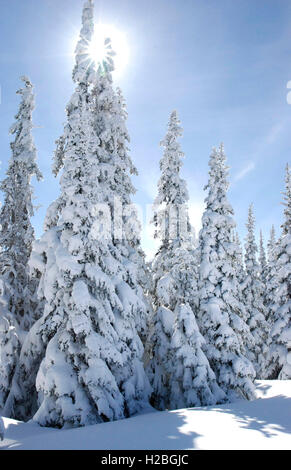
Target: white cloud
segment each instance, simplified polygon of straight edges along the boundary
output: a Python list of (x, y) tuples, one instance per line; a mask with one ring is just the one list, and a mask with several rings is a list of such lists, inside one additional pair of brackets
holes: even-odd
[(282, 122), (275, 124), (270, 130), (269, 135), (268, 133), (266, 140), (267, 144), (272, 144), (276, 141), (279, 136), (281, 132), (284, 128), (284, 126), (283, 122)]
[(239, 172), (234, 176), (234, 181), (238, 181), (244, 178), (247, 174), (255, 169), (255, 163), (253, 162), (248, 162), (245, 167)]

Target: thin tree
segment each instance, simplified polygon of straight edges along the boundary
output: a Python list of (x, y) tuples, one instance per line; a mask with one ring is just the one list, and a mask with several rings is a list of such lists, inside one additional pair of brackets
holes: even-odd
[(276, 292), (278, 288), (277, 273), (277, 251), (278, 243), (276, 237), (274, 225), (273, 224), (270, 233), (270, 237), (267, 246), (268, 260), (267, 264), (266, 279), (266, 284), (265, 303), (267, 311), (267, 320), (271, 328), (274, 322), (274, 313), (276, 309), (275, 304)]
[(263, 288), (265, 292), (265, 287), (267, 272), (267, 258), (265, 249), (264, 245), (264, 241), (263, 237), (262, 230), (260, 230), (260, 234), (259, 251), (259, 257), (260, 277), (261, 281), (263, 284)]
[(266, 321), (266, 311), (263, 298), (264, 290), (264, 285), (260, 278), (260, 266), (257, 260), (257, 253), (258, 249), (255, 239), (255, 220), (253, 211), (253, 207), (251, 204), (248, 214), (246, 243), (245, 244), (245, 256), (246, 276), (242, 290), (245, 301), (245, 304), (248, 316), (248, 323), (251, 332), (254, 338), (254, 343), (248, 346), (249, 357), (253, 364), (256, 370), (257, 378), (265, 378), (265, 373), (267, 349), (268, 325)]
[(165, 149), (160, 163), (161, 175), (158, 185), (158, 194), (154, 206), (154, 222), (156, 230), (156, 236), (160, 241), (160, 246), (152, 265), (154, 287), (153, 298), (156, 311), (154, 319), (154, 330), (152, 338), (152, 358), (149, 368), (149, 374), (153, 387), (152, 401), (155, 407), (162, 409), (168, 408), (172, 409), (189, 406), (207, 405), (216, 403), (224, 399), (224, 394), (217, 384), (214, 373), (211, 369), (203, 351), (204, 340), (199, 332), (195, 317), (197, 290), (197, 258), (194, 250), (193, 235), (188, 216), (188, 194), (186, 183), (180, 176), (183, 155), (178, 140), (182, 132), (177, 112), (173, 111), (170, 116), (167, 134), (161, 144)]
[(208, 185), (204, 188), (208, 190), (206, 201), (206, 208), (202, 220), (202, 228), (200, 232), (200, 261), (198, 283), (199, 309), (198, 318), (198, 324), (207, 344), (207, 357), (217, 379), (218, 384), (224, 391), (229, 399), (239, 396), (250, 399), (254, 397), (254, 387), (253, 383), (255, 372), (252, 365), (246, 356), (245, 344), (249, 341), (250, 332), (245, 320), (244, 306), (239, 302), (239, 295), (237, 275), (235, 268), (237, 247), (233, 240), (233, 234), (235, 227), (233, 216), (233, 210), (227, 198), (228, 182), (228, 172), (223, 144), (221, 144), (218, 150), (214, 148), (210, 156), (209, 164), (210, 168)]
[(19, 110), (15, 117), (16, 120), (9, 131), (14, 137), (14, 141), (10, 144), (12, 152), (6, 177), (2, 182), (0, 187), (4, 193), (4, 202), (0, 212), (0, 244), (1, 248), (0, 255), (0, 280), (1, 284), (0, 295), (0, 319), (1, 323), (0, 334), (0, 407), (3, 406), (10, 389), (13, 374), (19, 355), (20, 348), (31, 325), (36, 321), (39, 311), (37, 307), (36, 292), (38, 281), (30, 277), (28, 264), (34, 239), (34, 231), (30, 219), (34, 215), (33, 198), (33, 189), (31, 185), (31, 180), (34, 175), (39, 181), (42, 177), (36, 162), (37, 153), (32, 134), (33, 125), (32, 120), (32, 113), (35, 106), (33, 90), (33, 86), (27, 77), (20, 77), (25, 85), (16, 92), (21, 96)]
[(276, 254), (276, 272), (277, 270), (276, 280), (278, 288), (275, 294), (274, 324), (271, 333), (272, 342), (271, 347), (272, 360), (275, 365), (273, 368), (273, 377), (281, 379), (291, 379), (291, 171), (287, 163), (285, 180), (286, 188), (284, 194), (284, 222), (282, 226), (282, 235), (278, 243)]

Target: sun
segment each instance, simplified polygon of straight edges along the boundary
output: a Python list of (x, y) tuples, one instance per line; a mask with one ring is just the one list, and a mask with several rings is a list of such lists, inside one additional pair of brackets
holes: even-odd
[(98, 23), (100, 24), (95, 24), (94, 33), (89, 49), (89, 54), (92, 60), (98, 64), (102, 64), (108, 57), (108, 48), (106, 47), (105, 40), (109, 38), (111, 41), (111, 47), (115, 54), (113, 57), (114, 65), (114, 73), (119, 75), (123, 73), (129, 61), (129, 49), (127, 41), (125, 34), (120, 31), (112, 25), (107, 25)]

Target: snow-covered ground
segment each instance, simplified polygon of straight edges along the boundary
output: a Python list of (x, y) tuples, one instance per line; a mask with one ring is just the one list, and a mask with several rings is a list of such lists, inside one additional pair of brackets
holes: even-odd
[(178, 410), (170, 412), (151, 412), (124, 420), (69, 430), (59, 430), (43, 428), (31, 423), (27, 424), (4, 418), (5, 432), (5, 438), (0, 444), (0, 449), (42, 449), (94, 449), (109, 450), (150, 449), (154, 450), (205, 449), (291, 449), (291, 381), (257, 381), (257, 393), (258, 399), (251, 402), (241, 401), (227, 405)]

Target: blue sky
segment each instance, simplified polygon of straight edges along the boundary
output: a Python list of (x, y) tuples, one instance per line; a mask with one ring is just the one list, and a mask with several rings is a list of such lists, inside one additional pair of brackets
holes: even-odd
[[(208, 177), (208, 159), (212, 146), (224, 142), (229, 165), (231, 186), (229, 198), (234, 208), (240, 236), (244, 237), (248, 206), (253, 202), (257, 223), (257, 230), (262, 229), (266, 239), (273, 222), (278, 235), (282, 217), (281, 192), (284, 187), (284, 169), (290, 158), (291, 105), (287, 103), (287, 83), (291, 78), (291, 2), (282, 0), (95, 0), (96, 21), (113, 25), (126, 35), (130, 50), (130, 60), (123, 74), (116, 77), (115, 84), (122, 88), (128, 107), (128, 127), (131, 138), (131, 154), (140, 174), (134, 181), (138, 191), (134, 200), (145, 207), (153, 201), (159, 176), (160, 141), (164, 136), (170, 111), (177, 108), (184, 130), (184, 136), (181, 142), (185, 157), (183, 172), (188, 184), (193, 212), (192, 219), (197, 229), (205, 195), (203, 189)], [(39, 165), (46, 179), (41, 184), (34, 181), (36, 202), (42, 206), (33, 220), (38, 237), (41, 233), (43, 220), (47, 206), (59, 193), (58, 181), (51, 174), (51, 162), (56, 140), (62, 132), (66, 105), (73, 90), (71, 75), (74, 59), (73, 54), (80, 27), (83, 0), (0, 0), (0, 80), (2, 96), (0, 108), (0, 159), (2, 163), (0, 177), (4, 177), (10, 155), (8, 130), (17, 111), (19, 98), (15, 93), (20, 84), (19, 76), (26, 73), (35, 85), (37, 107), (34, 113), (34, 136), (38, 151)], [(143, 247), (150, 253), (154, 246), (146, 236)]]

